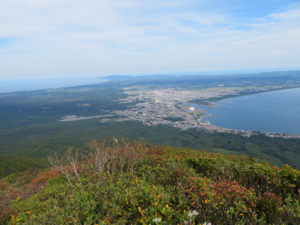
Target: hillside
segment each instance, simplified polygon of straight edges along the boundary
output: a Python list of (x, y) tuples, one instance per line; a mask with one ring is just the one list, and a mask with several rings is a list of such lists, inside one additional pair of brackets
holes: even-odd
[(0, 184), (1, 192), (0, 204), (2, 212), (0, 218), (0, 224), (300, 224), (300, 171), (294, 169), (287, 165), (280, 168), (273, 166), (266, 162), (258, 163), (256, 159), (244, 156), (224, 155), (188, 149), (179, 149), (171, 147), (155, 147), (140, 143), (130, 143), (123, 141), (116, 142), (89, 143), (81, 150), (70, 148), (62, 157), (55, 154), (49, 157), (52, 167), (43, 173), (37, 174), (35, 179), (16, 189), (18, 180), (9, 182), (7, 178), (2, 180)]

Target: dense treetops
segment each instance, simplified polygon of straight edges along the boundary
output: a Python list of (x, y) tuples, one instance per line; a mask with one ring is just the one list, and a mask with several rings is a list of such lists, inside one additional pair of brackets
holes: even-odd
[(243, 156), (227, 155), (184, 149), (177, 149), (170, 147), (151, 147), (141, 143), (113, 142), (94, 142), (88, 144), (86, 148), (80, 150), (71, 148), (63, 155), (54, 154), (49, 159), (52, 167), (30, 180), (27, 184), (19, 185), (19, 177), (8, 177), (0, 182), (1, 193), (0, 197), (1, 211), (0, 223), (5, 224), (300, 224), (300, 171), (286, 165), (281, 168), (270, 166), (267, 162), (257, 163), (256, 159)]
[(0, 178), (2, 178), (8, 176), (9, 174), (22, 172), (30, 168), (47, 168), (49, 165), (48, 161), (44, 159), (37, 159), (24, 157), (20, 157), (12, 155), (10, 155), (0, 154)]

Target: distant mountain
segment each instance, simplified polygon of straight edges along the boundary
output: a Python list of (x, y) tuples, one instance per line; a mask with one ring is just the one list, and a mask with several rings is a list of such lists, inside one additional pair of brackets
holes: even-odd
[(104, 77), (105, 79), (114, 80), (124, 79), (133, 78), (132, 76), (128, 76), (118, 75), (112, 75)]
[[(105, 79), (114, 80), (131, 79), (139, 79), (137, 80), (144, 79), (150, 79), (148, 78), (152, 79), (163, 78), (171, 77), (171, 76), (172, 75), (160, 75), (154, 74), (156, 75), (151, 75), (135, 76), (130, 76), (116, 75), (112, 75), (104, 77)], [(173, 77), (174, 77), (176, 76), (172, 76)]]

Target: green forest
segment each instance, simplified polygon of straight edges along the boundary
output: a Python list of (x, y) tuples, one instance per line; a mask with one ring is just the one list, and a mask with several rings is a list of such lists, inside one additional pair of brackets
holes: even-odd
[[(122, 122), (101, 122), (97, 119), (66, 122), (57, 122), (63, 117), (69, 115), (85, 116), (102, 115), (115, 110), (124, 110), (138, 102), (124, 103), (117, 102), (125, 97), (124, 88), (146, 85), (147, 88), (153, 88), (170, 87), (183, 88), (189, 85), (195, 89), (218, 87), (221, 83), (225, 87), (240, 87), (272, 85), (281, 85), (287, 88), (300, 86), (300, 76), (299, 71), (291, 71), (284, 74), (277, 72), (254, 75), (206, 76), (154, 76), (117, 78), (105, 83), (75, 87), (30, 91), (9, 93), (4, 95), (0, 98), (0, 154), (14, 156), (45, 159), (52, 151), (64, 151), (70, 146), (83, 146), (87, 141), (100, 140), (113, 136), (124, 137), (137, 140), (141, 139), (151, 144), (200, 150), (205, 149), (210, 152), (216, 152), (224, 154), (230, 154), (245, 155), (258, 158), (259, 161), (268, 160), (272, 165), (281, 166), (286, 164), (299, 169), (300, 152), (299, 145), (299, 139), (270, 138), (263, 135), (259, 135), (248, 138), (240, 135), (220, 133), (208, 133), (201, 130), (190, 129), (185, 131), (172, 127), (160, 125), (156, 126), (146, 126), (141, 123), (132, 121)], [(6, 167), (4, 171), (14, 171), (14, 165), (10, 168)], [(164, 118), (168, 120), (180, 120), (180, 118)], [(198, 104), (205, 104), (205, 100), (199, 100)], [(217, 98), (208, 100), (213, 101), (221, 100)]]
[(210, 152), (218, 152), (224, 154), (228, 154), (245, 155), (258, 158), (260, 161), (264, 159), (268, 161), (273, 165), (281, 166), (285, 164), (288, 164), (295, 168), (300, 169), (299, 165), (300, 155), (300, 139), (271, 138), (262, 134), (249, 137), (244, 137), (238, 134), (214, 133), (209, 133), (204, 131), (192, 129), (186, 131), (164, 125), (154, 126), (149, 127), (138, 122), (110, 122), (102, 123), (95, 119), (88, 120), (62, 123), (53, 123), (37, 125), (32, 128), (22, 130), (14, 132), (13, 135), (2, 135), (2, 138), (6, 140), (6, 145), (1, 146), (2, 154), (13, 154), (19, 156), (38, 158), (44, 158), (54, 151), (66, 150), (70, 146), (80, 146), (89, 141), (112, 137), (122, 137), (139, 140), (142, 140), (151, 144), (187, 148), (198, 150), (206, 149)]

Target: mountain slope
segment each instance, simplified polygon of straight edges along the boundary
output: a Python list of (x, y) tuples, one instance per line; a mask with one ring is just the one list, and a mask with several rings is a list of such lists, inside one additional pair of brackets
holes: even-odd
[[(84, 153), (71, 147), (62, 158), (54, 154), (49, 159), (53, 167), (26, 186), (1, 214), (2, 224), (23, 224), (27, 223), (48, 224), (199, 224), (207, 223), (216, 224), (300, 224), (300, 171), (294, 169), (287, 165), (281, 168), (271, 166), (266, 162), (259, 164), (256, 159), (243, 156), (227, 155), (184, 149), (177, 149), (170, 147), (153, 147), (140, 143), (130, 144), (126, 142), (120, 142), (89, 143)], [(2, 193), (1, 200), (11, 192)]]

